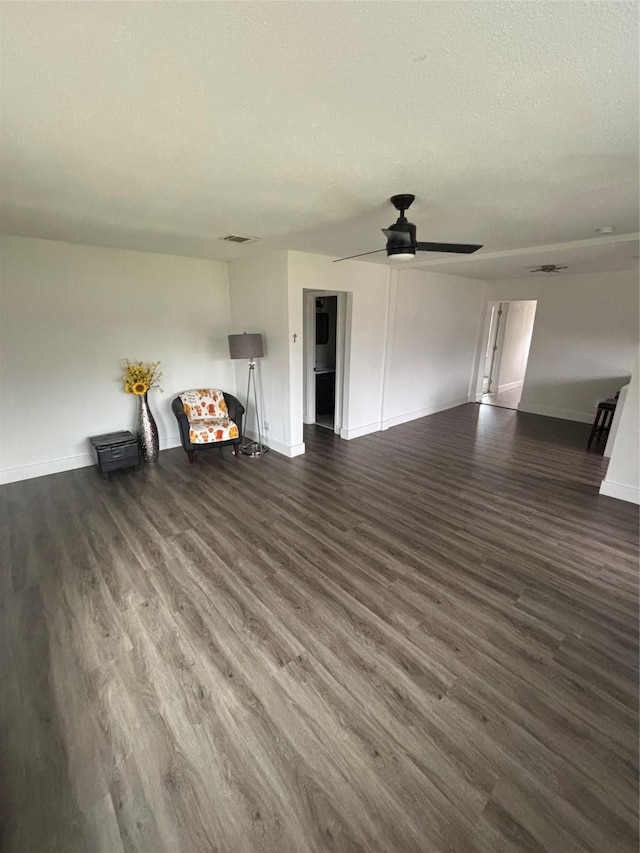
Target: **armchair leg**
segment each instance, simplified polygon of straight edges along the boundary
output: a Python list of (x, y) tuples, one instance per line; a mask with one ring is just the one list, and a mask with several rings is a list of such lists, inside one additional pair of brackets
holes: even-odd
[(233, 454), (236, 458), (238, 456), (239, 452), (239, 448), (238, 444), (234, 444), (236, 445), (233, 445)]
[(187, 451), (188, 458), (190, 463), (193, 463), (194, 461), (194, 451), (190, 450)]

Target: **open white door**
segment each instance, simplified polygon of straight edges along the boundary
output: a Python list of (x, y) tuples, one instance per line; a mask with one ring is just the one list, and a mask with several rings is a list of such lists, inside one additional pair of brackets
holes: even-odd
[(499, 349), (501, 339), (502, 323), (502, 319), (504, 311), (504, 303), (493, 303), (491, 310), (491, 316), (485, 356), (482, 386), (482, 393), (484, 394), (492, 392), (497, 384), (497, 376), (500, 362)]
[(318, 424), (339, 434), (342, 427), (346, 336), (346, 313), (347, 295), (344, 291), (304, 291), (304, 345), (303, 422), (307, 424)]

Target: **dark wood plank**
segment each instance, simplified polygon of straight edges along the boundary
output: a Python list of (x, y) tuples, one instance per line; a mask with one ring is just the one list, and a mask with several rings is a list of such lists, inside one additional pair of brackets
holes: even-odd
[(319, 428), (307, 429), (307, 455), (291, 460), (272, 453), (256, 460), (209, 452), (189, 466), (182, 449), (163, 452), (158, 463), (103, 479), (91, 468), (0, 487), (0, 678), (0, 743), (2, 812), (0, 846), (7, 853), (429, 853), (636, 852), (638, 843), (638, 508), (597, 494), (606, 463), (585, 449), (589, 426), (469, 405), (348, 443)]

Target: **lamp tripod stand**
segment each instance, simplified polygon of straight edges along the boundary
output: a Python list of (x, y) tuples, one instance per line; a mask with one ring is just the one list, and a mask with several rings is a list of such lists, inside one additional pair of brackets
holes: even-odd
[(255, 377), (255, 373), (256, 363), (254, 358), (249, 359), (249, 368), (246, 399), (246, 410), (245, 417), (247, 422), (250, 403), (250, 397), (251, 387), (253, 386), (254, 409), (256, 418), (258, 439), (257, 441), (251, 441), (243, 444), (240, 449), (243, 454), (254, 457), (268, 452), (269, 448), (262, 443), (261, 421), (257, 397), (257, 391)]
[(256, 457), (268, 452), (269, 447), (263, 444), (262, 437), (261, 416), (259, 408), (255, 375), (256, 363), (255, 359), (263, 357), (264, 352), (262, 335), (258, 333), (254, 334), (228, 335), (230, 358), (235, 359), (248, 358), (249, 370), (247, 388), (245, 418), (245, 426), (248, 421), (248, 417), (251, 401), (251, 390), (253, 385), (253, 397), (257, 429), (257, 441), (250, 441), (242, 444), (240, 450), (245, 455)]

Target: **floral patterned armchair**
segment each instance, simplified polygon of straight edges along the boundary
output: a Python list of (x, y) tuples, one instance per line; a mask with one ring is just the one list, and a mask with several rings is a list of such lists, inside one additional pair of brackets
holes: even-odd
[(194, 462), (194, 451), (212, 447), (220, 448), (232, 445), (234, 455), (238, 456), (238, 448), (242, 441), (242, 423), (244, 408), (234, 396), (217, 389), (194, 389), (183, 392), (173, 399), (171, 408), (178, 421), (181, 443), (188, 456), (190, 462)]

